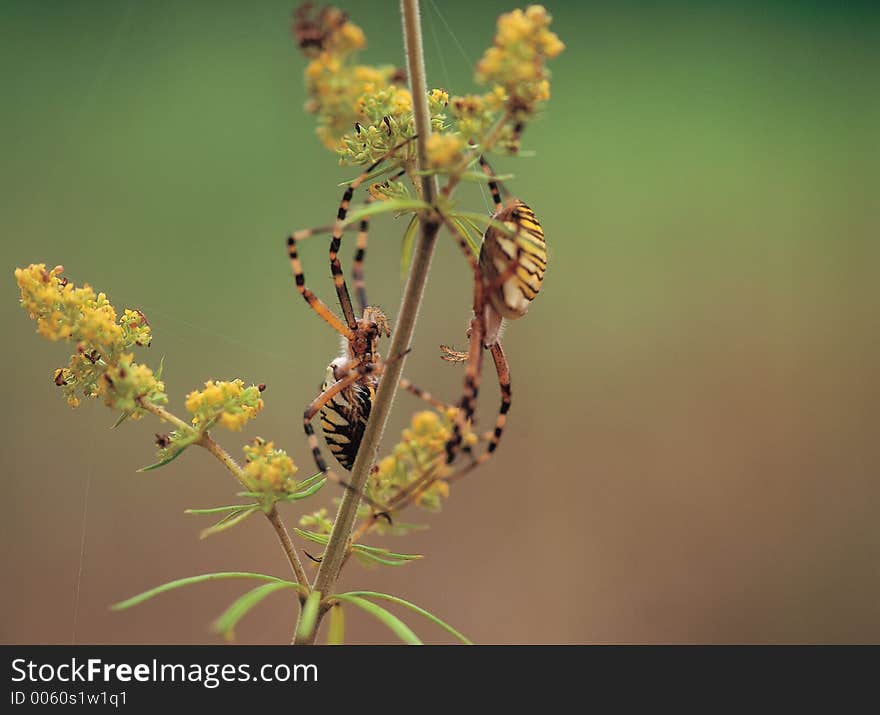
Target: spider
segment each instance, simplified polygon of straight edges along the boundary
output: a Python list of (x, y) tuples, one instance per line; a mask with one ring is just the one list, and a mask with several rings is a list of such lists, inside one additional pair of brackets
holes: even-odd
[(483, 348), (488, 349), (494, 361), (501, 391), (501, 403), (494, 430), (489, 438), (487, 449), (466, 468), (465, 473), (489, 459), (500, 442), (512, 398), (509, 366), (500, 339), (504, 320), (513, 320), (525, 316), (532, 301), (540, 291), (547, 265), (547, 252), (543, 230), (532, 209), (517, 197), (502, 201), (500, 188), (487, 161), (480, 155), (478, 164), (487, 176), (494, 207), (491, 221), (483, 236), (479, 256), (479, 266), (474, 293), (473, 317), (468, 330), (469, 348), (466, 353), (441, 345), (444, 359), (450, 362), (465, 362), (467, 366), (462, 397), (459, 402), (461, 418), (455, 422), (453, 436), (446, 445), (447, 463), (451, 463), (461, 445), (463, 424), (474, 419), (474, 405), (478, 396)]
[[(330, 470), (321, 452), (311, 421), (320, 411), (320, 423), (328, 446), (343, 468), (350, 472), (360, 446), (384, 364), (378, 351), (378, 343), (381, 336), (391, 336), (389, 320), (380, 308), (368, 305), (363, 277), (363, 265), (368, 227), (367, 218), (360, 220), (356, 254), (353, 268), (354, 284), (362, 317), (356, 317), (338, 256), (346, 217), (354, 192), (380, 164), (408, 144), (409, 140), (394, 147), (385, 155), (371, 165), (345, 188), (331, 232), (329, 255), (331, 273), (343, 318), (339, 317), (305, 285), (305, 278), (296, 243), (329, 227), (323, 227), (295, 232), (288, 237), (288, 253), (297, 289), (312, 310), (342, 336), (342, 354), (330, 363), (319, 394), (308, 404), (303, 415), (304, 430), (317, 468), (331, 479), (347, 487), (347, 483)], [(393, 360), (403, 356), (391, 356)]]

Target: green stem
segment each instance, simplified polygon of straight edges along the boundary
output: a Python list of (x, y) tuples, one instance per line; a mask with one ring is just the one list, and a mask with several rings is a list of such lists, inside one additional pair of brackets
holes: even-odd
[[(324, 594), (332, 594), (342, 566), (346, 558), (361, 496), (383, 434), (406, 359), (402, 357), (387, 364), (371, 408), (371, 415), (349, 478), (350, 489), (345, 490), (313, 588)], [(441, 221), (433, 212), (424, 211), (420, 214), (421, 234), (416, 244), (389, 352), (389, 358), (401, 357), (410, 346)], [(423, 54), (418, 0), (401, 0), (404, 38), (417, 137), (418, 170), (427, 167), (425, 143), (431, 132)], [(420, 175), (421, 198), (432, 206), (439, 192), (435, 175)], [(309, 637), (295, 639), (296, 644), (313, 644), (326, 607), (319, 613), (318, 620)]]

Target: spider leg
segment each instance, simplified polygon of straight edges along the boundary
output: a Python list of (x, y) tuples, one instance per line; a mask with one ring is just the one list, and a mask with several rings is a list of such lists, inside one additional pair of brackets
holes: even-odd
[[(333, 227), (329, 251), (330, 267), (336, 291), (345, 320), (352, 331), (358, 327), (351, 300), (338, 256), (346, 217), (355, 190), (365, 181), (376, 168), (402, 148), (410, 143), (414, 137), (402, 142), (392, 148), (368, 167), (346, 187), (339, 205), (336, 220)], [(361, 221), (361, 234), (364, 238), (364, 247), (366, 240), (366, 230), (369, 225)]]
[(450, 483), (458, 480), (477, 467), (489, 460), (498, 447), (506, 424), (507, 416), (512, 403), (512, 395), (509, 364), (500, 341), (490, 347), (498, 378), (501, 396), (501, 401), (494, 429), (490, 432), (481, 435), (480, 440), (488, 442), (486, 449), (471, 463), (463, 467), (457, 472), (443, 478), (446, 482)]
[(489, 178), (488, 185), (492, 198), (494, 206), (496, 211), (501, 208), (502, 202), (500, 190), (498, 182), (492, 178), (494, 176), (494, 172), (488, 163), (481, 154), (478, 159), (479, 165), (482, 170)]
[[(357, 243), (352, 270), (352, 280), (360, 309), (362, 313), (368, 305), (364, 278), (363, 267), (367, 243), (369, 227), (369, 219), (365, 217), (360, 221), (357, 239)], [(402, 170), (385, 181), (394, 181), (405, 174), (406, 170)], [(374, 199), (372, 197), (365, 200), (365, 205), (371, 204)]]
[(450, 409), (451, 406), (433, 397), (431, 393), (422, 389), (414, 384), (407, 378), (402, 378), (398, 383), (400, 388), (409, 392), (416, 397), (428, 403), (440, 412), (444, 412)]
[[(360, 221), (357, 239), (356, 249), (352, 269), (352, 279), (360, 310), (363, 312), (367, 306), (367, 300), (363, 267), (367, 245), (369, 226), (369, 221), (366, 217)], [(365, 203), (370, 203), (373, 199), (368, 199)]]
[(471, 320), (468, 359), (466, 365), (463, 395), (459, 403), (460, 410), (454, 423), (452, 436), (446, 444), (446, 464), (452, 463), (457, 452), (461, 448), (464, 426), (469, 422), (473, 422), (477, 397), (478, 397), (483, 348), (482, 341), (483, 334), (482, 325), (482, 310)]
[(352, 335), (352, 329), (338, 318), (325, 303), (318, 298), (312, 291), (305, 286), (305, 278), (301, 262), (298, 256), (297, 247), (297, 239), (293, 233), (288, 238), (288, 253), (297, 289), (311, 308), (320, 317), (342, 336), (350, 339)]

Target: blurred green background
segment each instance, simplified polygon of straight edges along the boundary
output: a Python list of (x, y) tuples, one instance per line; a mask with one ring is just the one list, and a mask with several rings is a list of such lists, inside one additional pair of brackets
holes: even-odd
[[(495, 160), (497, 171), (517, 173), (508, 187), (537, 210), (553, 252), (544, 290), (526, 319), (510, 326), (505, 340), (513, 371), (514, 407), (498, 457), (454, 490), (429, 530), (393, 544), (428, 558), (400, 569), (346, 568), (343, 585), (395, 593), (430, 609), (481, 643), (880, 641), (878, 239), (880, 12), (869, 3), (557, 2), (547, 4), (568, 50), (553, 63), (552, 101), (523, 139), (532, 158)], [(150, 364), (166, 354), (166, 385), (178, 412), (185, 394), (210, 376), (268, 383), (266, 411), (246, 434), (219, 434), (231, 452), (256, 433), (279, 442), (311, 473), (299, 419), (339, 342), (295, 295), (283, 244), (288, 230), (329, 222), (340, 198), (337, 183), (353, 175), (318, 144), (304, 110), (303, 67), (288, 31), (293, 2), (5, 2), (0, 7), (2, 73), (0, 257), (6, 279), (0, 310), (4, 385), (1, 640), (5, 642), (214, 642), (207, 626), (246, 585), (226, 582), (184, 589), (118, 615), (107, 605), (166, 580), (219, 569), (287, 573), (269, 526), (258, 518), (202, 542), (196, 537), (206, 522), (182, 510), (229, 503), (236, 486), (206, 453), (190, 453), (158, 473), (133, 473), (152, 460), (155, 422), (148, 419), (108, 432), (113, 416), (98, 403), (68, 410), (49, 378), (68, 352), (39, 338), (18, 305), (12, 269), (30, 262), (62, 263), (71, 278), (106, 291), (115, 305), (143, 308), (155, 330)], [(437, 358), (438, 342), (464, 343), (470, 285), (453, 240), (440, 242), (406, 374), (450, 400), (459, 394), (461, 373)], [(472, 69), (508, 2), (438, 2), (443, 18), (424, 0), (428, 83), (462, 93), (473, 90)], [(396, 312), (400, 223), (386, 217), (375, 221), (367, 269), (371, 301)], [(367, 62), (404, 64), (396, 3), (348, 2), (343, 5), (368, 34)], [(291, 600), (276, 594), (241, 623), (241, 643), (286, 643), (296, 614)], [(302, 250), (313, 288), (329, 299), (325, 241), (317, 239)], [(350, 616), (352, 642), (387, 642), (394, 637), (359, 613)], [(385, 444), (390, 445), (417, 404), (401, 395)], [(489, 425), (498, 400), (489, 367), (480, 413)], [(443, 634), (414, 623), (424, 638), (445, 643)], [(486, 210), (486, 200), (472, 190), (471, 210)], [(300, 510), (290, 506), (283, 515), (293, 525)], [(311, 506), (331, 503), (330, 487)]]

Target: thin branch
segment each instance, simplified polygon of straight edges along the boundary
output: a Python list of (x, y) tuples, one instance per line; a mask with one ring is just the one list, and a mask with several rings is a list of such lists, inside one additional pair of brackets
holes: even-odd
[[(350, 488), (345, 490), (316, 579), (314, 588), (324, 594), (332, 594), (342, 566), (347, 555), (359, 503), (386, 424), (406, 359), (402, 357), (387, 364), (372, 405), (370, 417), (351, 473)], [(389, 352), (389, 357), (403, 356), (410, 345), (429, 270), (440, 223), (439, 217), (433, 212), (424, 211), (420, 214), (421, 234), (416, 244)], [(418, 170), (427, 166), (425, 144), (431, 132), (423, 54), (418, 0), (401, 0), (404, 38), (416, 129), (418, 135), (417, 150)], [(421, 198), (432, 206), (438, 194), (436, 175), (421, 175)], [(294, 640), (299, 644), (314, 644), (321, 615), (310, 637)]]
[[(284, 552), (295, 576), (296, 582), (305, 588), (309, 589), (309, 581), (289, 534), (274, 505), (271, 510), (265, 515), (275, 531)], [(204, 432), (195, 444), (205, 449), (218, 459), (245, 489), (250, 490), (244, 472), (232, 456), (219, 445), (208, 432)], [(145, 399), (140, 399), (139, 403), (142, 408), (174, 426), (180, 430), (191, 433), (195, 431), (193, 427), (160, 406), (155, 405)]]

